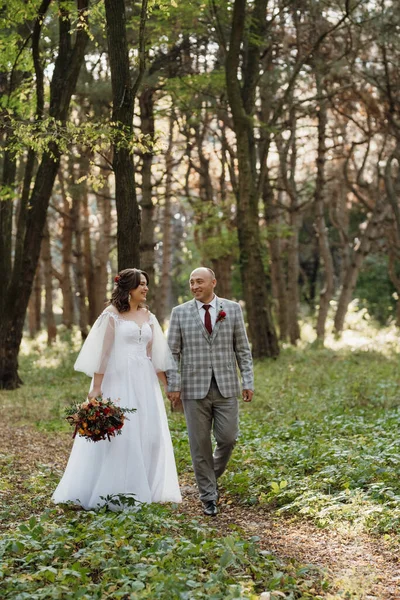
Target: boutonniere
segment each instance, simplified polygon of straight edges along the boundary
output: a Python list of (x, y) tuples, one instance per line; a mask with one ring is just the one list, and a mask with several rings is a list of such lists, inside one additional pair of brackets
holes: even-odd
[(222, 305), (220, 305), (220, 309), (217, 315), (216, 322), (217, 323), (224, 320), (226, 317), (226, 313), (223, 309)]

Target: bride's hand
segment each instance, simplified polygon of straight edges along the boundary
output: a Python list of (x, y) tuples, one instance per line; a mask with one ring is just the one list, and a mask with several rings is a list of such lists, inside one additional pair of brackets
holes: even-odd
[(102, 392), (100, 388), (94, 388), (89, 392), (88, 396), (88, 400), (89, 400), (102, 396)]

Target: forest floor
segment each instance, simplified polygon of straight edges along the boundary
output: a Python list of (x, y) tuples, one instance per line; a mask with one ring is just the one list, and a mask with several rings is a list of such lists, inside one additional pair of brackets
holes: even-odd
[(183, 414), (169, 413), (168, 417), (184, 502), (178, 506), (151, 505), (136, 513), (118, 516), (106, 511), (75, 511), (67, 507), (53, 507), (50, 498), (65, 467), (72, 443), (70, 429), (63, 416), (66, 405), (84, 400), (89, 380), (72, 369), (81, 340), (75, 333), (64, 332), (50, 349), (42, 338), (25, 343), (20, 358), (23, 386), (13, 392), (0, 392), (0, 597), (10, 599), (72, 599), (219, 600), (256, 599), (286, 600), (400, 600), (400, 373), (398, 333), (356, 323), (357, 332), (345, 332), (343, 345), (333, 338), (325, 348), (306, 343), (300, 348), (285, 348), (277, 361), (258, 361), (255, 365), (256, 394), (251, 404), (240, 403), (240, 439), (220, 483), (221, 497), (219, 514), (213, 520), (202, 515), (194, 481)]
[[(262, 508), (246, 507), (235, 504), (234, 500), (222, 491), (218, 517), (211, 519), (203, 516), (192, 477), (188, 473), (182, 486), (183, 502), (178, 511), (192, 518), (196, 518), (216, 529), (221, 536), (229, 536), (234, 529), (244, 538), (259, 537), (259, 547), (272, 552), (284, 560), (292, 560), (319, 569), (322, 575), (329, 583), (329, 589), (323, 597), (329, 600), (340, 599), (379, 600), (400, 600), (400, 565), (399, 556), (390, 537), (386, 539), (354, 531), (350, 526), (339, 529), (320, 529), (310, 521), (298, 518), (279, 517), (271, 511)], [(24, 486), (24, 481), (37, 471), (46, 467), (62, 471), (66, 464), (71, 445), (70, 434), (43, 433), (28, 425), (18, 426), (2, 425), (2, 435), (0, 439), (0, 457), (12, 459), (12, 475), (13, 485), (3, 493), (3, 502), (13, 501), (9, 495), (18, 496), (19, 511), (17, 515), (18, 523), (31, 517), (35, 512)], [(13, 524), (8, 522), (6, 529), (12, 528)], [(314, 590), (310, 585), (310, 598)], [(41, 508), (40, 503), (37, 509), (39, 515)]]
[[(389, 543), (365, 534), (354, 534), (350, 528), (342, 531), (321, 529), (309, 522), (298, 519), (278, 518), (270, 512), (247, 507), (236, 506), (229, 500), (225, 503), (222, 495), (219, 514), (211, 523), (225, 536), (233, 526), (239, 526), (243, 535), (259, 537), (261, 548), (271, 550), (282, 559), (294, 559), (299, 563), (312, 565), (322, 570), (332, 587), (325, 597), (331, 600), (335, 598), (356, 598), (368, 600), (400, 600), (400, 560)], [(195, 486), (185, 486), (184, 491), (185, 501), (181, 509), (187, 514), (199, 516), (201, 512), (197, 498)]]

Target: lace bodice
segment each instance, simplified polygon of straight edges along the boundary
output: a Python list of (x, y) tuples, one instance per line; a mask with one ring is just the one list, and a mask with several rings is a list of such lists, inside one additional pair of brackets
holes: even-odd
[(151, 360), (156, 371), (164, 371), (175, 368), (175, 363), (158, 321), (153, 314), (149, 312), (149, 318), (140, 325), (136, 322), (106, 309), (95, 322), (83, 346), (74, 366), (75, 370), (82, 371), (91, 376), (95, 373), (103, 374), (108, 370), (119, 372), (122, 370), (131, 368), (127, 361), (134, 359)]
[(151, 357), (151, 351), (152, 333), (151, 320), (144, 322), (140, 325), (133, 320), (126, 319), (114, 313), (109, 312), (116, 323), (114, 344), (116, 353), (125, 353), (130, 356), (134, 356)]

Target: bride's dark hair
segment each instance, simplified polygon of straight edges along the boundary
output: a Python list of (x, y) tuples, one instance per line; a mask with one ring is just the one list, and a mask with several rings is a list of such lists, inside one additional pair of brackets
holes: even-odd
[(141, 276), (144, 275), (148, 286), (149, 282), (149, 278), (146, 272), (135, 268), (129, 268), (120, 271), (114, 280), (115, 282), (115, 286), (111, 297), (110, 304), (116, 307), (120, 313), (126, 312), (130, 310), (129, 295), (130, 290), (138, 288), (141, 282)]

